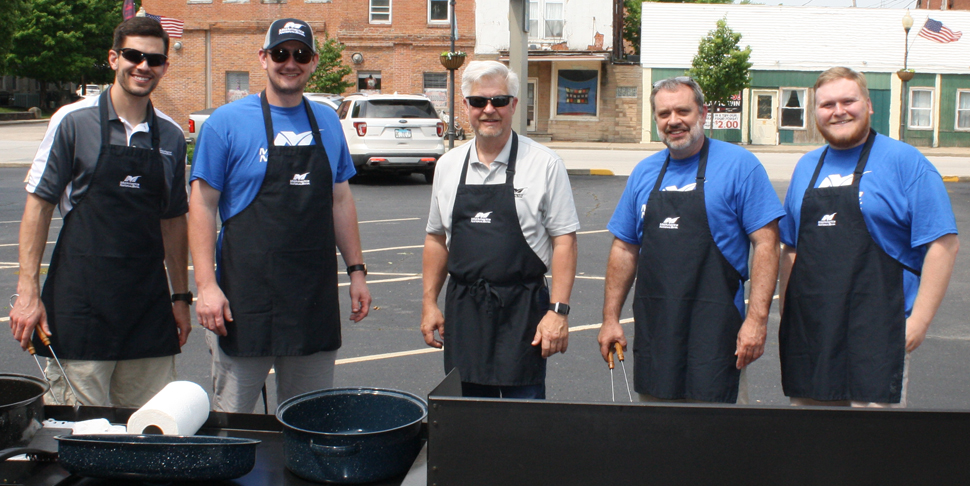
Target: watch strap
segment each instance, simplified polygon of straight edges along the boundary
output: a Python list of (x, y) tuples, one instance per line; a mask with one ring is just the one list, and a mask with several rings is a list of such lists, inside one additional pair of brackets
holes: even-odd
[(186, 303), (191, 306), (193, 302), (193, 298), (194, 296), (190, 290), (189, 292), (172, 294), (172, 303), (179, 301), (187, 302)]
[(569, 314), (570, 308), (568, 304), (557, 302), (551, 303), (549, 309), (559, 314), (566, 316)]
[(368, 275), (367, 274), (367, 269), (366, 264), (355, 264), (357, 265), (352, 265), (348, 266), (346, 271), (348, 275), (351, 275), (353, 272), (360, 271), (364, 272), (364, 276)]

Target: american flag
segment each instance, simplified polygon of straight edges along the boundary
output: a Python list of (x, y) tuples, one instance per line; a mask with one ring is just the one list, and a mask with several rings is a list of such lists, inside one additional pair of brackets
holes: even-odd
[(156, 15), (146, 13), (146, 16), (159, 22), (162, 26), (163, 30), (168, 33), (171, 38), (181, 38), (183, 33), (184, 21), (182, 20)]
[(962, 32), (958, 31), (955, 32), (945, 26), (939, 21), (928, 18), (918, 35), (929, 40), (941, 43), (948, 43), (957, 41), (962, 37)]

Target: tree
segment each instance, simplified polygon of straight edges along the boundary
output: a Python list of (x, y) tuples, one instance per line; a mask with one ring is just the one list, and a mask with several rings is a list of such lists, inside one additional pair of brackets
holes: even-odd
[(12, 46), (13, 36), (16, 30), (17, 20), (23, 14), (24, 6), (23, 0), (5, 0), (0, 2), (0, 18), (5, 19), (0, 24), (0, 73), (6, 72), (6, 58)]
[(308, 81), (306, 91), (310, 92), (329, 93), (339, 94), (354, 86), (352, 82), (344, 81), (344, 78), (353, 72), (352, 68), (342, 63), (342, 52), (346, 47), (324, 32), (324, 41), (321, 45), (319, 38), (315, 41), (319, 55), (319, 63), (316, 69)]
[(634, 50), (634, 55), (640, 55), (641, 43), (641, 22), (642, 0), (624, 0), (624, 23), (622, 33), (623, 39), (631, 43)]
[(706, 38), (702, 39), (699, 45), (697, 55), (693, 58), (692, 65), (687, 74), (696, 81), (703, 91), (709, 104), (727, 104), (731, 97), (750, 85), (750, 77), (749, 70), (752, 65), (749, 61), (751, 50), (750, 45), (740, 50), (739, 45), (742, 35), (733, 31), (727, 25), (725, 17), (717, 21), (717, 28), (709, 32)]
[(98, 0), (23, 0), (26, 7), (17, 22), (10, 53), (7, 57), (8, 71), (19, 76), (41, 81), (41, 102), (45, 102), (47, 82), (76, 82), (83, 77), (94, 82), (107, 82), (113, 75), (107, 62), (107, 54), (111, 47), (113, 30), (121, 20), (122, 2)]

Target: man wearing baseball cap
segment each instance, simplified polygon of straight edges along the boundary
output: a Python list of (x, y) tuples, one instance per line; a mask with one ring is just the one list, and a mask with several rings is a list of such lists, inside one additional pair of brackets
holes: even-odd
[[(340, 249), (350, 280), (351, 320), (357, 322), (367, 316), (371, 298), (366, 283), (354, 201), (347, 181), (356, 173), (335, 111), (303, 98), (304, 87), (318, 63), (312, 29), (305, 21), (284, 18), (271, 23), (258, 57), (268, 79), (265, 90), (219, 108), (208, 118), (199, 135), (191, 177), (189, 235), (198, 289), (197, 318), (209, 332), (205, 334), (212, 356), (213, 410), (252, 413), (269, 370), (275, 366), (278, 403), (301, 393), (332, 387), (336, 351), (341, 345), (336, 248)], [(223, 227), (216, 237), (216, 209)]]

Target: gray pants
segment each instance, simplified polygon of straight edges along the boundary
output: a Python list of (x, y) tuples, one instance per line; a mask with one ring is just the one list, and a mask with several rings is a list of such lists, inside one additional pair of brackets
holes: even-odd
[(296, 395), (333, 387), (334, 367), (337, 351), (325, 351), (306, 356), (231, 357), (225, 354), (218, 344), (218, 336), (210, 331), (205, 331), (206, 340), (212, 357), (212, 372), (213, 386), (212, 409), (220, 412), (243, 413), (253, 413), (261, 390), (271, 369), (275, 367), (276, 391), (278, 404)]

